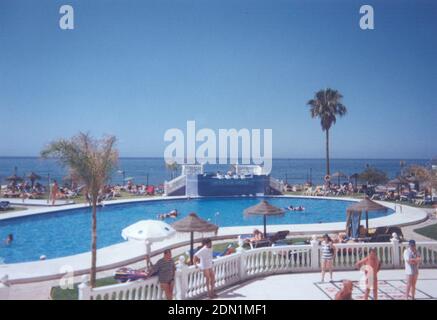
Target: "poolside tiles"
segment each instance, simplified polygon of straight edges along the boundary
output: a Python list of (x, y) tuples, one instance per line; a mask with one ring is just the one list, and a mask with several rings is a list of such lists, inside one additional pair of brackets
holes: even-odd
[[(406, 284), (404, 280), (378, 280), (378, 300), (395, 300), (404, 299), (405, 296)], [(416, 299), (437, 299), (437, 279), (419, 279), (416, 288)], [(318, 282), (313, 284), (317, 287), (332, 300), (334, 299), (336, 294), (342, 287), (342, 281), (335, 281), (333, 282), (323, 282), (325, 283)], [(364, 300), (364, 291), (359, 282), (355, 281), (353, 283), (354, 287), (352, 296), (354, 300)], [(373, 299), (373, 293), (371, 290), (369, 299)]]

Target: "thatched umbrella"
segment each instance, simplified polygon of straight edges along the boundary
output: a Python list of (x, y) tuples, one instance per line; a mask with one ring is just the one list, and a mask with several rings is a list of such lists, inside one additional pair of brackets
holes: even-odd
[(343, 178), (347, 178), (348, 176), (342, 172), (338, 171), (331, 175), (332, 178), (337, 178), (338, 180), (338, 185), (340, 185), (340, 179)]
[(193, 264), (194, 244), (194, 232), (217, 232), (218, 226), (202, 219), (198, 217), (196, 213), (190, 213), (187, 217), (175, 222), (171, 226), (178, 232), (190, 232), (190, 263)]
[(385, 212), (387, 211), (387, 207), (381, 205), (371, 200), (367, 197), (364, 198), (364, 199), (359, 202), (354, 204), (347, 208), (347, 212), (361, 212), (365, 211), (366, 215), (366, 229), (368, 233), (368, 212)]
[(23, 181), (23, 178), (15, 174), (14, 174), (10, 176), (5, 179), (6, 180), (10, 182), (13, 182), (14, 183)]
[(31, 183), (31, 187), (33, 188), (36, 180), (40, 180), (41, 178), (41, 176), (32, 171), (27, 177), (30, 179)]
[(247, 215), (261, 215), (263, 216), (264, 224), (264, 234), (265, 238), (267, 236), (266, 231), (266, 217), (269, 216), (274, 216), (283, 215), (285, 211), (284, 209), (276, 207), (270, 204), (265, 200), (262, 200), (260, 203), (254, 206), (248, 208), (244, 210), (244, 214)]
[(6, 181), (11, 182), (15, 186), (17, 182), (19, 182), (23, 181), (23, 178), (18, 176), (17, 173), (17, 168), (15, 165), (14, 170), (14, 171), (13, 175), (10, 176), (5, 179)]
[(400, 176), (396, 178), (389, 181), (388, 182), (387, 184), (390, 185), (395, 185), (398, 194), (400, 193), (400, 189), (401, 185), (409, 185), (409, 184), (408, 180), (403, 177)]

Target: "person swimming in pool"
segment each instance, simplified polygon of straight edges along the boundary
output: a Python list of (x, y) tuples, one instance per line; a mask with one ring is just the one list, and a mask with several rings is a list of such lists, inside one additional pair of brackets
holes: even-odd
[(9, 234), (5, 240), (5, 244), (8, 245), (10, 245), (12, 243), (13, 239), (13, 234)]
[(177, 217), (179, 213), (178, 213), (177, 209), (175, 209), (169, 212), (170, 213), (158, 214), (157, 217), (158, 219), (163, 220), (167, 219), (168, 218), (175, 218)]
[(178, 216), (178, 213), (177, 209), (175, 209), (171, 211), (168, 215), (168, 217), (175, 218)]
[(302, 206), (294, 207), (291, 205), (290, 205), (286, 208), (290, 211), (303, 211), (306, 209)]

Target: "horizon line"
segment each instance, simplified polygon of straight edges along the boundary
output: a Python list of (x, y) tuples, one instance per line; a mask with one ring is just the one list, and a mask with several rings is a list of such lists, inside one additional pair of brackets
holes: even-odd
[[(400, 157), (380, 157), (382, 158), (374, 157), (346, 157), (330, 158), (330, 160), (432, 160), (437, 158), (436, 156), (434, 157), (420, 157), (416, 158)], [(272, 160), (326, 160), (326, 157), (273, 157)], [(164, 156), (120, 156), (119, 159), (164, 159)], [(29, 159), (43, 159), (38, 156), (0, 156), (0, 159), (10, 159), (14, 158)], [(217, 158), (218, 161), (221, 158)], [(50, 158), (53, 159), (55, 158)]]

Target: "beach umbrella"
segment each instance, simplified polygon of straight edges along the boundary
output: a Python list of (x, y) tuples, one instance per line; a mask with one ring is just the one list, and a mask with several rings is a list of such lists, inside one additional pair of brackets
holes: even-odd
[(146, 241), (146, 252), (149, 256), (151, 249), (151, 243), (161, 241), (173, 236), (176, 232), (173, 227), (166, 223), (162, 221), (156, 220), (141, 220), (123, 229), (121, 235), (125, 240), (129, 240)]
[(387, 207), (381, 205), (371, 200), (367, 197), (364, 198), (364, 199), (359, 202), (352, 205), (347, 208), (347, 212), (365, 212), (366, 216), (366, 229), (368, 233), (368, 212), (385, 212), (387, 211)]
[(338, 180), (338, 185), (340, 185), (340, 179), (343, 178), (347, 178), (348, 176), (342, 172), (338, 171), (331, 175), (332, 178), (337, 178)]
[(274, 216), (283, 215), (285, 211), (284, 209), (276, 207), (270, 204), (265, 200), (262, 200), (259, 204), (250, 207), (244, 210), (244, 214), (247, 215), (263, 216), (264, 228), (264, 234), (265, 238), (267, 236), (266, 229), (266, 220), (267, 216)]
[(27, 177), (30, 179), (31, 183), (31, 187), (33, 188), (36, 180), (40, 180), (41, 178), (41, 176), (32, 171)]
[(24, 178), (20, 177), (14, 173), (14, 174), (10, 176), (5, 179), (6, 181), (13, 182), (13, 184), (17, 184), (15, 183), (20, 182), (24, 180), (22, 179)]
[(409, 184), (408, 180), (403, 177), (399, 176), (387, 182), (389, 183), (386, 184), (391, 185), (395, 185), (397, 190), (398, 195), (400, 193), (400, 189), (401, 185), (407, 185)]
[(172, 226), (176, 231), (181, 232), (190, 232), (190, 263), (193, 264), (194, 244), (194, 232), (217, 232), (218, 226), (202, 219), (198, 217), (196, 213), (191, 213), (186, 217), (173, 223)]
[(134, 177), (128, 177), (123, 180), (125, 181), (129, 181), (134, 180)]

